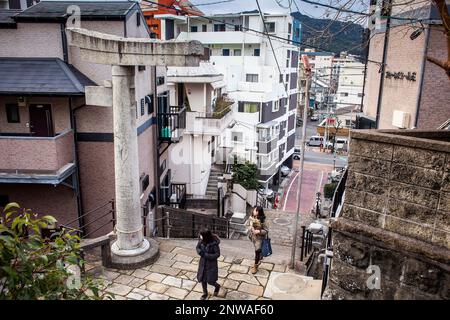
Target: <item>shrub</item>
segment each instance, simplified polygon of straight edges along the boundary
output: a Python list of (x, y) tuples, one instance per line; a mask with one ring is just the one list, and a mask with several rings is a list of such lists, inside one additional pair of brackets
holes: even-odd
[(43, 229), (48, 229), (57, 223), (53, 216), (44, 216), (40, 218), (30, 210), (21, 208), (17, 203), (10, 203), (4, 209), (0, 217), (0, 299), (25, 299), (29, 300), (40, 299), (101, 299), (98, 288), (101, 284), (74, 271), (80, 270), (84, 262), (81, 258), (80, 239), (73, 231), (62, 230), (53, 235), (51, 239), (46, 238), (42, 233)]
[(337, 183), (327, 183), (329, 184), (325, 184), (324, 189), (324, 197), (328, 199), (332, 199), (333, 196), (336, 188), (337, 187)]
[(259, 187), (259, 183), (257, 179), (258, 170), (256, 165), (249, 162), (242, 164), (237, 164), (233, 166), (233, 183), (239, 184), (246, 189), (249, 190), (257, 189)]

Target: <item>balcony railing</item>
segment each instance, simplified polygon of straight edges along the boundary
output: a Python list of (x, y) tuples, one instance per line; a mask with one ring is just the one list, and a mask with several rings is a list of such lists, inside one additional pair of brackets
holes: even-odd
[(160, 200), (161, 204), (172, 207), (176, 208), (185, 209), (186, 207), (186, 184), (176, 183), (170, 183), (170, 186), (160, 186)]
[(171, 142), (178, 142), (183, 134), (184, 130), (186, 127), (186, 107), (170, 107), (169, 112), (162, 112), (158, 113), (157, 117), (158, 121), (158, 138), (160, 141)]
[(41, 137), (6, 134), (0, 135), (0, 174), (3, 176), (13, 175), (25, 177), (28, 175), (36, 175), (40, 174), (48, 176), (60, 176), (67, 170), (74, 167), (74, 156), (73, 147), (74, 139), (72, 130), (69, 129), (60, 133), (53, 137)]

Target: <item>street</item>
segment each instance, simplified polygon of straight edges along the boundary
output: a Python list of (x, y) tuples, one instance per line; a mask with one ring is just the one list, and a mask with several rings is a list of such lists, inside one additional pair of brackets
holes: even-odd
[[(329, 153), (321, 152), (318, 147), (311, 147), (307, 146), (305, 150), (302, 190), (300, 196), (300, 212), (303, 214), (310, 212), (314, 205), (317, 191), (323, 193), (323, 188), (328, 179), (328, 175), (336, 167), (344, 167), (347, 163), (347, 156), (335, 155)], [(280, 210), (292, 213), (295, 213), (297, 209), (297, 192), (299, 177), (300, 160), (294, 160), (293, 167), (293, 171), (288, 179), (290, 180), (286, 183), (280, 205)], [(316, 125), (320, 122), (309, 122), (308, 120), (306, 130), (306, 138), (316, 134)], [(296, 136), (296, 145), (298, 148), (301, 144), (301, 139), (302, 127), (297, 127)]]

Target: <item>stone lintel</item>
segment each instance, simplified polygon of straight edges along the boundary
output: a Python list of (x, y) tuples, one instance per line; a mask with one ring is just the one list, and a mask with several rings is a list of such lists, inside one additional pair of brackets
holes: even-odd
[(363, 223), (352, 221), (343, 217), (340, 217), (332, 221), (330, 227), (335, 231), (343, 234), (360, 242), (364, 240), (368, 243), (391, 250), (404, 252), (415, 255), (422, 255), (441, 264), (441, 265), (445, 270), (449, 270), (450, 260), (450, 251), (446, 248), (437, 246), (423, 241), (403, 236), (393, 232), (383, 229), (370, 226)]
[(204, 46), (198, 41), (165, 41), (143, 38), (126, 38), (78, 28), (68, 28), (67, 31), (70, 45), (79, 47), (81, 51), (82, 59), (86, 60), (93, 63), (113, 65), (131, 66), (140, 65), (190, 66), (199, 66), (200, 56), (204, 55)]
[(412, 130), (351, 130), (351, 138), (355, 139), (372, 141), (404, 146), (414, 148), (419, 148), (423, 149), (450, 153), (450, 131), (440, 130), (427, 131), (414, 129)]

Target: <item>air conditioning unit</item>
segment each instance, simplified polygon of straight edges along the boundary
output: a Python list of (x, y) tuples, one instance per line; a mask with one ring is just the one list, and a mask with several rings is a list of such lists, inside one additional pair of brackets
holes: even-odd
[(396, 127), (406, 129), (404, 128), (409, 128), (410, 124), (410, 113), (404, 112), (405, 111), (394, 110), (393, 113), (392, 121), (392, 125)]

